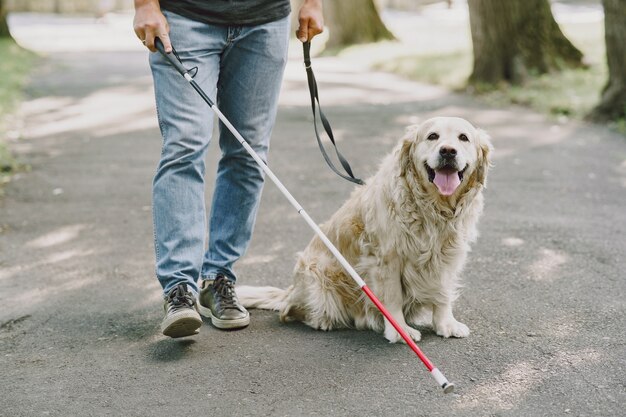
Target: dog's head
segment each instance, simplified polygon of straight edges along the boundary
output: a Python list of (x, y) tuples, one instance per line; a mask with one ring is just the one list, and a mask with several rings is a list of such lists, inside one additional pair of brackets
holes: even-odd
[(476, 128), (465, 119), (453, 117), (436, 117), (425, 121), (420, 125), (411, 127), (401, 149), (402, 157), (401, 168), (403, 172), (409, 169), (409, 164), (421, 186), (429, 193), (436, 193), (443, 198), (460, 195), (469, 189), (478, 185), (485, 186), (492, 148), (489, 136), (482, 130)]

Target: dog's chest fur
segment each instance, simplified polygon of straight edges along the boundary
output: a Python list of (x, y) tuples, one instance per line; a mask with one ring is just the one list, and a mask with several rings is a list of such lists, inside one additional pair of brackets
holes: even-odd
[[(458, 222), (451, 221), (440, 223), (426, 221), (420, 224), (413, 223), (409, 229), (410, 236), (405, 240), (408, 244), (404, 247), (398, 248), (399, 256), (403, 261), (401, 272), (402, 284), (406, 302), (430, 303), (437, 301), (443, 287), (456, 287), (458, 274), (465, 260), (469, 247), (464, 234), (458, 230)], [(434, 240), (432, 236), (438, 236)]]
[(452, 211), (440, 211), (432, 202), (418, 201), (404, 196), (400, 199), (389, 203), (388, 218), (387, 228), (396, 230), (384, 230), (372, 231), (378, 241), (375, 246), (381, 251), (374, 255), (380, 259), (398, 259), (405, 303), (430, 303), (437, 302), (442, 293), (450, 293), (450, 291), (442, 291), (443, 286), (455, 293), (459, 286), (458, 277), (470, 248), (469, 244), (474, 238), (477, 220), (470, 213), (481, 212), (472, 206), (477, 204), (482, 207), (482, 195), (472, 197), (480, 197), (464, 201)]

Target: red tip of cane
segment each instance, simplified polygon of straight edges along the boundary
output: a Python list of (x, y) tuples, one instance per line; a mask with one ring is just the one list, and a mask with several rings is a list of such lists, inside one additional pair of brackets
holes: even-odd
[(455, 383), (447, 383), (442, 387), (443, 389), (444, 394), (448, 394), (454, 392), (455, 387), (454, 384)]

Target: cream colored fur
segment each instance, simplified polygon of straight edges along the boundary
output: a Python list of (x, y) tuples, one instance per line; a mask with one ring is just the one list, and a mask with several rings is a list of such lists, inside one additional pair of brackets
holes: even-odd
[[(477, 223), (483, 209), (483, 194), (492, 146), (488, 136), (463, 119), (442, 117), (428, 120), (409, 129), (407, 134), (383, 161), (377, 173), (363, 186), (357, 187), (346, 202), (321, 228), (361, 276), (398, 322), (416, 342), (421, 338), (420, 332), (412, 326), (430, 322), (437, 334), (446, 337), (466, 337), (469, 333), (468, 327), (454, 318), (452, 310), (460, 286), (459, 277), (472, 243), (477, 239)], [(270, 287), (239, 287), (237, 291), (241, 301), (247, 307), (265, 308), (279, 311), (281, 320), (299, 320), (316, 329), (328, 330), (347, 327), (382, 332), (391, 343), (401, 340), (400, 335), (365, 296), (316, 235), (298, 256), (292, 285), (286, 290)], [(454, 147), (459, 168), (466, 167), (461, 184), (451, 196), (443, 196), (429, 179), (426, 165), (435, 168), (441, 146)], [(439, 137), (435, 140), (427, 139), (434, 131)]]

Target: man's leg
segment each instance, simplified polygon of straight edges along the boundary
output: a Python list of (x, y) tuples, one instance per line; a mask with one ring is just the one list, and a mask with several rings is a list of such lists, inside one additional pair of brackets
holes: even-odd
[[(264, 161), (267, 158), (271, 133), (275, 121), (280, 90), (288, 50), (289, 19), (285, 18), (280, 20), (259, 26), (230, 28), (230, 44), (223, 53), (218, 88), (218, 107)], [(209, 246), (204, 258), (202, 277), (211, 279), (220, 273), (235, 281), (233, 265), (246, 251), (251, 237), (264, 180), (263, 171), (225, 126), (220, 123), (220, 146), (222, 154), (219, 164), (211, 211), (209, 238)]]
[[(226, 127), (220, 123), (220, 145), (222, 156), (219, 162), (211, 212), (208, 249), (205, 255), (201, 275), (203, 279), (199, 300), (200, 314), (210, 317), (214, 326), (225, 329), (245, 327), (249, 322), (249, 313), (238, 303), (234, 290), (235, 273), (232, 266), (247, 250), (252, 233), (263, 186), (264, 176), (262, 170)], [(276, 115), (278, 98), (287, 56), (289, 29), (289, 18), (253, 27), (232, 27), (228, 29), (228, 45), (223, 53), (218, 84), (218, 107), (265, 162), (267, 158), (270, 138)]]
[[(204, 189), (205, 157), (213, 127), (213, 114), (184, 78), (157, 52), (150, 55), (150, 63), (153, 74), (159, 124), (163, 138), (163, 146), (160, 160), (153, 184), (153, 213), (156, 260), (156, 273), (166, 296), (166, 317), (162, 325), (164, 334), (175, 337), (194, 333), (201, 324), (200, 318), (195, 311), (195, 299), (205, 242), (205, 200)], [(225, 45), (225, 29), (193, 21), (172, 13), (164, 12), (171, 28), (170, 39), (187, 68), (198, 67), (196, 81), (211, 97), (215, 98), (219, 71), (220, 55)]]

